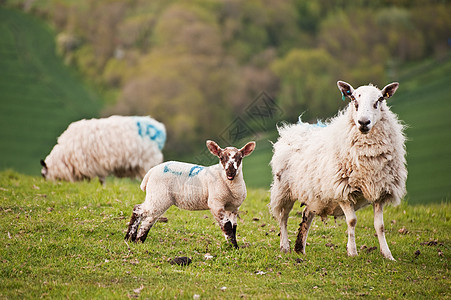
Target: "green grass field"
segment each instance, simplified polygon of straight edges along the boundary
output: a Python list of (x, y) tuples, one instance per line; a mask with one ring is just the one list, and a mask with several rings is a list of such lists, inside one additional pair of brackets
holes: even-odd
[(42, 21), (20, 12), (0, 6), (0, 169), (11, 168), (30, 174), (39, 174), (40, 168), (39, 160), (48, 154), (56, 142), (56, 138), (65, 130), (69, 123), (75, 120), (97, 116), (100, 109), (100, 102), (97, 96), (85, 88), (80, 78), (64, 65), (62, 59), (55, 54), (54, 32)]
[[(370, 299), (449, 299), (451, 295), (450, 286), (451, 225), (449, 204), (411, 205), (385, 208), (386, 237), (396, 262), (388, 261), (382, 258), (373, 226), (372, 209), (367, 208), (357, 212), (356, 240), (360, 255), (352, 258), (346, 256), (346, 226), (343, 219), (329, 219), (327, 225), (315, 217), (309, 236), (306, 256), (279, 253), (278, 226), (270, 216), (267, 207), (269, 196), (266, 190), (252, 189), (242, 207), (237, 229), (239, 250), (232, 249), (225, 241), (219, 228), (208, 211), (187, 212), (173, 207), (164, 215), (168, 218), (168, 223), (157, 223), (151, 230), (145, 244), (126, 244), (123, 239), (133, 205), (143, 201), (144, 195), (138, 188), (138, 182), (110, 179), (103, 187), (97, 181), (77, 183), (51, 182), (10, 171), (2, 171), (0, 178), (0, 299), (57, 298), (82, 299), (102, 298), (111, 299), (137, 298), (141, 299), (170, 298), (193, 299), (194, 295), (199, 295), (201, 299), (276, 299), (285, 298), (308, 299), (350, 299), (364, 296)], [(288, 230), (293, 244), (300, 217), (300, 208), (295, 207), (290, 216)], [(177, 256), (189, 256), (193, 262), (188, 266), (171, 265), (168, 261)], [(214, 257), (208, 260), (204, 255), (208, 254)]]

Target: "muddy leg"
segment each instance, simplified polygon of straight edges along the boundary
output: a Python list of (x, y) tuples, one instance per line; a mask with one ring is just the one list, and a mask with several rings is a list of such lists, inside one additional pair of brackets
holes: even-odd
[(378, 238), (380, 246), (380, 250), (383, 256), (388, 259), (393, 260), (395, 260), (392, 255), (385, 238), (384, 230), (383, 213), (383, 204), (381, 203), (375, 203), (373, 204), (374, 212), (374, 225)]
[(142, 204), (137, 204), (139, 205), (135, 205), (132, 214), (131, 218), (129, 223), (128, 230), (125, 236), (125, 240), (129, 240), (134, 241), (136, 240), (137, 232), (137, 231), (142, 219), (142, 212), (141, 208)]
[(306, 241), (308, 236), (309, 229), (311, 225), (314, 215), (311, 211), (310, 212), (306, 206), (303, 212), (302, 221), (299, 225), (300, 225), (295, 245), (295, 249), (296, 253), (300, 253), (305, 254)]
[(346, 217), (348, 237), (347, 250), (348, 256), (354, 256), (358, 255), (355, 240), (355, 228), (357, 220), (353, 205), (349, 202), (341, 202), (340, 205)]
[(228, 241), (233, 245), (235, 249), (239, 248), (237, 244), (236, 237), (236, 230), (237, 226), (236, 219), (236, 214), (230, 212), (226, 212), (223, 208), (211, 208), (211, 211), (213, 215), (218, 223), (220, 227), (223, 232), (226, 239)]
[(146, 239), (149, 231), (160, 216), (164, 214), (169, 208), (173, 204), (168, 201), (164, 203), (158, 203), (158, 205), (151, 204), (147, 204), (144, 209), (142, 222), (137, 234), (137, 240), (144, 242)]

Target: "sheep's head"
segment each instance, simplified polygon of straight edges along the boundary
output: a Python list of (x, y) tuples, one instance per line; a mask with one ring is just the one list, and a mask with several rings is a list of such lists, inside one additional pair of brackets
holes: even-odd
[(370, 85), (366, 86), (362, 86), (354, 90), (354, 88), (349, 84), (342, 81), (338, 81), (337, 84), (344, 98), (345, 96), (349, 98), (354, 106), (353, 121), (362, 134), (368, 134), (373, 127), (381, 118), (383, 110), (387, 108), (384, 101), (394, 95), (400, 83), (395, 82), (388, 84), (381, 90), (374, 86)]
[(42, 177), (45, 178), (47, 177), (48, 172), (48, 168), (44, 160), (42, 160), (41, 158), (40, 163), (42, 167), (41, 172)]
[(246, 156), (250, 155), (253, 151), (255, 149), (256, 143), (252, 141), (248, 143), (240, 149), (233, 147), (227, 147), (224, 149), (221, 148), (213, 141), (208, 140), (206, 143), (209, 150), (212, 154), (218, 157), (223, 168), (226, 176), (228, 180), (233, 180), (240, 170), (242, 159)]

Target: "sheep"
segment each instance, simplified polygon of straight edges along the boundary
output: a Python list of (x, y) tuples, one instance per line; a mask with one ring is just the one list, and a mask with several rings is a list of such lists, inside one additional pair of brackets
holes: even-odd
[(104, 184), (106, 175), (114, 175), (118, 177), (143, 178), (148, 169), (162, 162), (163, 158), (162, 150), (166, 139), (166, 130), (163, 124), (149, 117), (139, 116), (112, 116), (107, 118), (82, 120), (73, 123), (61, 134), (52, 150), (45, 160), (41, 160), (41, 175), (47, 180), (61, 180), (73, 182), (98, 177), (101, 183)]
[(286, 124), (278, 128), (280, 137), (273, 146), (274, 153), (271, 162), (273, 181), (271, 188), (270, 210), (280, 225), (280, 247), (283, 252), (290, 252), (287, 227), (289, 213), (297, 199), (304, 208), (295, 246), (295, 252), (304, 254), (309, 228), (315, 215), (319, 215), (324, 220), (328, 215), (336, 217), (345, 215), (348, 236), (347, 251), (348, 256), (357, 256), (357, 250), (355, 241), (356, 211), (372, 203), (374, 212), (374, 225), (380, 245), (380, 251), (385, 258), (394, 260), (385, 239), (383, 217), (383, 206), (387, 204), (398, 205), (406, 192), (405, 182), (407, 177), (404, 127), (386, 104), (386, 100), (394, 95), (400, 83), (395, 82), (387, 85), (381, 90), (371, 84), (354, 89), (350, 84), (338, 80), (337, 85), (343, 96), (343, 101), (347, 96), (351, 101), (349, 105), (323, 126), (312, 125), (301, 122), (293, 125)]
[(126, 235), (124, 240), (139, 241), (144, 242), (150, 229), (158, 218), (173, 205), (185, 210), (205, 210), (209, 209), (222, 230), (226, 238), (234, 247), (239, 248), (236, 240), (237, 218), (238, 211), (247, 194), (246, 187), (242, 172), (242, 159), (252, 153), (256, 145), (253, 141), (248, 143), (240, 149), (233, 147), (220, 148), (216, 142), (208, 140), (206, 144), (209, 151), (220, 159), (220, 163), (207, 167), (187, 163), (172, 161), (166, 162), (150, 169), (144, 178), (140, 186), (141, 190), (146, 191), (145, 203), (135, 205), (133, 211)]

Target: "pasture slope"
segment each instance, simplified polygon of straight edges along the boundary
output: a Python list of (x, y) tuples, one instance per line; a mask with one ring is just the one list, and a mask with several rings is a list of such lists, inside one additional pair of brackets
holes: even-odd
[(56, 138), (65, 130), (69, 123), (75, 120), (97, 116), (101, 105), (99, 98), (85, 87), (82, 81), (69, 67), (65, 66), (61, 58), (55, 54), (54, 32), (42, 21), (34, 17), (12, 9), (8, 9), (0, 5), (0, 169), (11, 168), (24, 173), (38, 175), (40, 170), (39, 160), (47, 155), (56, 142)]
[[(41, 177), (24, 175), (10, 171), (1, 171), (0, 177), (0, 299), (124, 299), (128, 298), (149, 299), (354, 299), (445, 299), (451, 298), (450, 281), (451, 229), (450, 204), (409, 205), (404, 203), (397, 207), (387, 207), (384, 212), (386, 237), (396, 262), (382, 259), (373, 224), (373, 213), (370, 206), (357, 212), (356, 239), (359, 257), (346, 257), (346, 224), (344, 219), (330, 220), (326, 225), (319, 217), (313, 220), (305, 256), (294, 253), (282, 254), (279, 250), (278, 226), (268, 211), (269, 194), (266, 190), (251, 189), (240, 210), (236, 238), (241, 249), (235, 250), (226, 243), (220, 230), (209, 211), (184, 211), (172, 206), (165, 214), (168, 219), (166, 223), (157, 223), (150, 231), (145, 243), (125, 243), (123, 239), (133, 206), (143, 201), (144, 193), (138, 189), (138, 181), (109, 179), (104, 187), (96, 180), (81, 183), (47, 182)], [(297, 205), (290, 215), (288, 228), (293, 247), (298, 225), (301, 220), (300, 210)], [(193, 260), (189, 266), (170, 265), (169, 260), (180, 256), (188, 256)]]
[[(388, 102), (392, 109), (407, 126), (406, 133), (408, 138), (407, 147), (407, 160), (408, 168), (407, 193), (406, 200), (410, 204), (449, 202), (451, 197), (451, 103), (450, 99), (451, 91), (451, 59), (449, 57), (440, 61), (425, 61), (420, 64), (408, 67), (401, 72), (396, 80), (400, 82), (400, 87), (394, 97)], [(268, 188), (271, 182), (271, 169), (268, 165), (272, 155), (272, 147), (268, 139), (275, 143), (277, 136), (273, 136), (259, 140), (255, 151), (244, 163), (246, 184), (251, 187)], [(337, 89), (337, 101), (341, 101), (339, 93)]]

